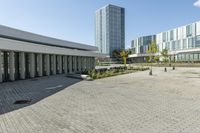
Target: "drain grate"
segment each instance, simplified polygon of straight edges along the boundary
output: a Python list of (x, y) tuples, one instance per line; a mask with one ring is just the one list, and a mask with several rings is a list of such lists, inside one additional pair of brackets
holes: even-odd
[(38, 81), (38, 79), (37, 78), (33, 78), (33, 79), (30, 80), (32, 81)]
[(31, 102), (33, 100), (17, 100), (13, 103), (16, 104), (27, 104)]

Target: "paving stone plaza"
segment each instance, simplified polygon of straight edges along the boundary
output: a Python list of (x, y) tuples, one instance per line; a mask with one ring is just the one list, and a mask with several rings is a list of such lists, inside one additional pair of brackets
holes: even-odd
[[(93, 81), (81, 81), (78, 79), (68, 78), (63, 75), (56, 75), (48, 77), (43, 77), (35, 79), (21, 80), (14, 82), (9, 82), (0, 84), (0, 133), (199, 133), (200, 131), (200, 68), (178, 68), (174, 71), (169, 68), (167, 73), (163, 72), (164, 68), (153, 68), (153, 76), (149, 76), (147, 71), (139, 72), (113, 77), (101, 79)], [(12, 104), (16, 101), (21, 99), (28, 99), (32, 101), (27, 104)]]

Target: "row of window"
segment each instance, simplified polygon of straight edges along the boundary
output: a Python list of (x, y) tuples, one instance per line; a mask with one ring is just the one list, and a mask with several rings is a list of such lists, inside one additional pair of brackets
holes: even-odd
[[(174, 30), (172, 30), (168, 32), (163, 32), (162, 35), (162, 41), (165, 42), (175, 40), (177, 40), (179, 35), (183, 34), (184, 35), (186, 36), (184, 37), (192, 37), (195, 33), (194, 34), (194, 29), (195, 27), (191, 24), (192, 25), (187, 25), (186, 28), (185, 34), (184, 31), (176, 29)], [(177, 32), (174, 32), (175, 31)]]
[(188, 53), (186, 54), (179, 54), (176, 56), (176, 60), (179, 61), (200, 61), (200, 53)]
[(198, 37), (187, 38), (189, 39), (183, 39), (182, 41), (180, 40), (168, 42), (166, 42), (166, 46), (165, 47), (170, 50), (179, 50), (184, 49), (195, 48), (200, 47), (200, 36), (196, 36)]

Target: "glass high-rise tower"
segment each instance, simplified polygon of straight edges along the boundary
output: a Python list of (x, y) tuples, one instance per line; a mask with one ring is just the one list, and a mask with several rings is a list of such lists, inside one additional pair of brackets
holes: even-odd
[(121, 7), (109, 4), (109, 5), (104, 6), (104, 7), (97, 10), (95, 15), (95, 45), (99, 48), (99, 52), (105, 54), (110, 55), (108, 56), (113, 57), (113, 51), (117, 49), (117, 50), (124, 49), (125, 47), (125, 9)]

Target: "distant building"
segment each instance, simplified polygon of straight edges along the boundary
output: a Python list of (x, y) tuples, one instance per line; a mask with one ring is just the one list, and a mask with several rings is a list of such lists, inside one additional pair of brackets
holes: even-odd
[(105, 54), (109, 55), (111, 58), (113, 55), (113, 51), (117, 49), (119, 50), (125, 48), (125, 9), (117, 6), (111, 5), (107, 5), (102, 8), (97, 10), (96, 12), (95, 21), (95, 45), (99, 48), (99, 52)]
[[(154, 37), (152, 38), (156, 37), (156, 42), (159, 49), (159, 53), (157, 54), (160, 54), (162, 50), (166, 48), (167, 49), (169, 50), (170, 59), (171, 61), (188, 62), (200, 62), (200, 21), (186, 25), (166, 31), (160, 33), (152, 36)], [(146, 52), (147, 47), (146, 47), (143, 39), (147, 37), (140, 37), (132, 41), (132, 49), (136, 49), (135, 50), (134, 54), (130, 55), (129, 57), (132, 62), (138, 62), (145, 61), (145, 59), (148, 55)], [(147, 42), (151, 40), (150, 38), (146, 40), (148, 41)]]
[(150, 36), (146, 36), (140, 37), (132, 41), (132, 48), (135, 48), (135, 53), (137, 53), (146, 54), (151, 42), (156, 41), (156, 35), (148, 35)]
[[(139, 37), (134, 40), (131, 41), (131, 48), (130, 50), (132, 55), (136, 55), (137, 53), (137, 55), (146, 54), (148, 49), (149, 49), (150, 43), (154, 41), (156, 41), (156, 35), (148, 35), (150, 36), (145, 36)], [(138, 62), (146, 62), (146, 58), (142, 57), (137, 57), (133, 59), (135, 60), (133, 61)]]

